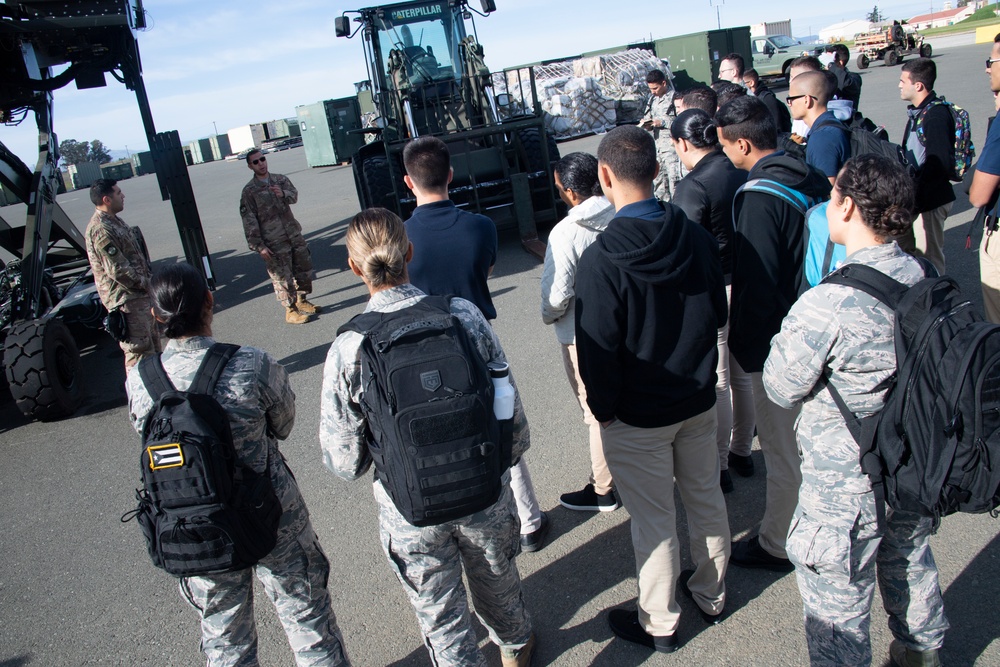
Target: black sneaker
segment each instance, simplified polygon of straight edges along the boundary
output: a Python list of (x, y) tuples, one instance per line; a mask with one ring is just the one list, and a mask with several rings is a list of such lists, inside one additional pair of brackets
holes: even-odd
[(619, 508), (620, 504), (613, 490), (603, 495), (597, 494), (593, 484), (587, 484), (582, 490), (561, 495), (559, 501), (562, 506), (571, 510), (609, 512), (614, 511)]
[(536, 552), (542, 548), (546, 537), (550, 527), (549, 519), (545, 512), (541, 512), (541, 522), (538, 528), (534, 531), (528, 534), (521, 534), (520, 541), (521, 550), (525, 552)]
[[(678, 580), (678, 584), (683, 594), (688, 598), (694, 602), (693, 595), (688, 586), (688, 582), (695, 570), (685, 570), (680, 573)], [(725, 619), (725, 610), (716, 614), (711, 614), (701, 609), (695, 601), (695, 604), (699, 611), (702, 618), (707, 624), (714, 625), (720, 624)]]
[(623, 609), (612, 609), (608, 615), (608, 623), (613, 633), (620, 638), (646, 647), (661, 653), (672, 653), (680, 646), (676, 633), (665, 636), (654, 636), (646, 632), (638, 620), (638, 611), (630, 611)]
[(785, 573), (794, 571), (794, 566), (790, 560), (772, 555), (764, 550), (760, 545), (758, 536), (755, 536), (746, 541), (732, 543), (730, 563), (744, 568), (765, 569)]
[(728, 470), (722, 470), (720, 473), (720, 483), (721, 489), (724, 494), (728, 494), (734, 490), (734, 485), (731, 477)]
[(754, 462), (750, 455), (746, 456), (738, 455), (730, 452), (728, 456), (728, 468), (734, 471), (741, 476), (746, 477), (751, 477), (754, 473)]

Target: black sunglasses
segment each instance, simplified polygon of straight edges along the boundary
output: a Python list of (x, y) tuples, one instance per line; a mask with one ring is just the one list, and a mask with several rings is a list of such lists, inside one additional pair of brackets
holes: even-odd
[(805, 94), (801, 94), (803, 95), (790, 96), (786, 97), (786, 104), (790, 105), (793, 101), (804, 97), (812, 97), (812, 96)]
[(254, 160), (251, 160), (251, 164), (256, 165), (261, 162), (265, 162), (267, 158), (263, 156), (259, 158)]
[(989, 58), (987, 59), (986, 60), (986, 69), (990, 69), (993, 63), (1000, 62), (1000, 58)]

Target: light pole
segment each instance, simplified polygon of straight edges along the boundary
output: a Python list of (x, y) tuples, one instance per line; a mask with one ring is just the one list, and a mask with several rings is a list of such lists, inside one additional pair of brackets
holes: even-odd
[(721, 16), (719, 6), (725, 4), (725, 0), (709, 0), (710, 7), (714, 6), (717, 11), (717, 27), (721, 30)]
[(213, 121), (213, 127), (215, 131), (215, 134), (217, 137), (218, 133), (217, 127), (215, 121)]

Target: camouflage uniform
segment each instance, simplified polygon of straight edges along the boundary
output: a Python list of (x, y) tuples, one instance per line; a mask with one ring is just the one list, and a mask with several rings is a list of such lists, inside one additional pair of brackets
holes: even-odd
[(160, 338), (151, 311), (151, 306), (148, 296), (148, 288), (151, 272), (149, 261), (136, 235), (136, 231), (114, 214), (96, 209), (85, 231), (86, 248), (99, 296), (106, 309), (110, 311), (120, 309), (125, 315), (128, 328), (128, 340), (118, 343), (125, 354), (125, 366), (128, 371), (143, 355), (161, 352)]
[[(861, 471), (859, 449), (829, 391), (815, 385), (826, 375), (856, 415), (865, 416), (882, 409), (886, 381), (896, 368), (892, 311), (865, 293), (844, 286), (820, 285), (807, 292), (793, 305), (774, 341), (762, 375), (770, 400), (786, 408), (803, 403), (795, 431), (802, 462), (802, 484), (786, 547), (789, 559), (794, 562), (805, 611), (805, 627), (812, 665), (870, 665), (872, 658), (869, 638), (870, 608), (877, 579), (893, 635), (910, 649), (924, 651), (941, 648), (947, 627), (937, 572), (929, 544), (931, 519), (889, 509), (884, 534), (877, 524), (875, 503), (869, 478)], [(844, 263), (867, 264), (906, 284), (914, 284), (924, 275), (920, 266), (894, 243), (857, 250)]]
[[(257, 637), (254, 618), (252, 574), (256, 574), (274, 603), (299, 667), (349, 665), (328, 592), (329, 563), (312, 527), (303, 497), (277, 446), (277, 439), (286, 439), (294, 424), (295, 398), (285, 369), (264, 351), (242, 346), (221, 375), (214, 396), (229, 413), (234, 443), (241, 460), (259, 472), (269, 469), (272, 483), (283, 508), (275, 549), (252, 568), (224, 574), (181, 578), (179, 584), (182, 596), (201, 613), (202, 646), (210, 667), (257, 665)], [(189, 388), (207, 349), (215, 342), (210, 336), (169, 340), (161, 360), (177, 390)], [(136, 369), (128, 374), (127, 386), (132, 424), (140, 432), (153, 403)]]
[[(273, 254), (272, 258), (264, 261), (278, 300), (287, 307), (295, 305), (298, 295), (304, 297), (312, 291), (313, 271), (310, 252), (303, 236), (301, 225), (293, 216), (289, 205), (297, 203), (297, 190), (285, 175), (270, 173), (267, 181), (254, 177), (243, 189), (240, 202), (240, 213), (249, 249), (257, 253), (266, 248)], [(270, 189), (271, 184), (279, 186), (285, 194), (282, 198), (276, 197)]]
[[(489, 508), (457, 520), (421, 528), (413, 526), (402, 517), (380, 482), (375, 480), (374, 490), (379, 509), (380, 537), (389, 562), (413, 606), (433, 663), (438, 666), (485, 667), (486, 663), (478, 647), (475, 631), (471, 627), (466, 593), (462, 583), (463, 564), (477, 615), (492, 639), (506, 655), (513, 655), (529, 641), (532, 626), (523, 599), (515, 558), (519, 544), (519, 524), (509, 484), (505, 484), (500, 499)], [(362, 338), (357, 332), (347, 332), (337, 337), (327, 356), (324, 374), (319, 435), (326, 467), (345, 480), (358, 479), (373, 463), (365, 438), (366, 426), (361, 408), (360, 349)], [(489, 361), (507, 360), (489, 323), (472, 303), (457, 297), (451, 301), (451, 311), (462, 323), (483, 358)], [(371, 299), (365, 311), (392, 312), (410, 306), (424, 297), (424, 292), (407, 284), (378, 292)], [(515, 385), (515, 402), (513, 460), (522, 457), (529, 444), (527, 420)]]
[(641, 120), (640, 125), (647, 121), (662, 121), (664, 127), (649, 129), (655, 142), (660, 171), (654, 182), (654, 196), (663, 201), (670, 201), (675, 187), (682, 177), (681, 172), (682, 166), (671, 141), (670, 126), (676, 117), (676, 112), (674, 106), (675, 91), (671, 88), (667, 93), (659, 97), (651, 95), (650, 99), (649, 108)]

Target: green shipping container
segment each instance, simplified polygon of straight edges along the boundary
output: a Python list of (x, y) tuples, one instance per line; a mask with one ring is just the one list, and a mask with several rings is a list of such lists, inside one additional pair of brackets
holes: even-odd
[(752, 60), (750, 33), (749, 26), (688, 34), (655, 40), (653, 44), (655, 52), (659, 58), (668, 60), (674, 77), (674, 85), (679, 90), (684, 90), (698, 84), (709, 85), (718, 78), (720, 61), (732, 52), (742, 56), (748, 67)]
[(299, 106), (296, 110), (308, 166), (313, 167), (326, 166), (348, 162), (356, 151), (364, 144), (364, 134), (353, 131), (361, 128), (360, 112), (357, 97), (348, 97)]

